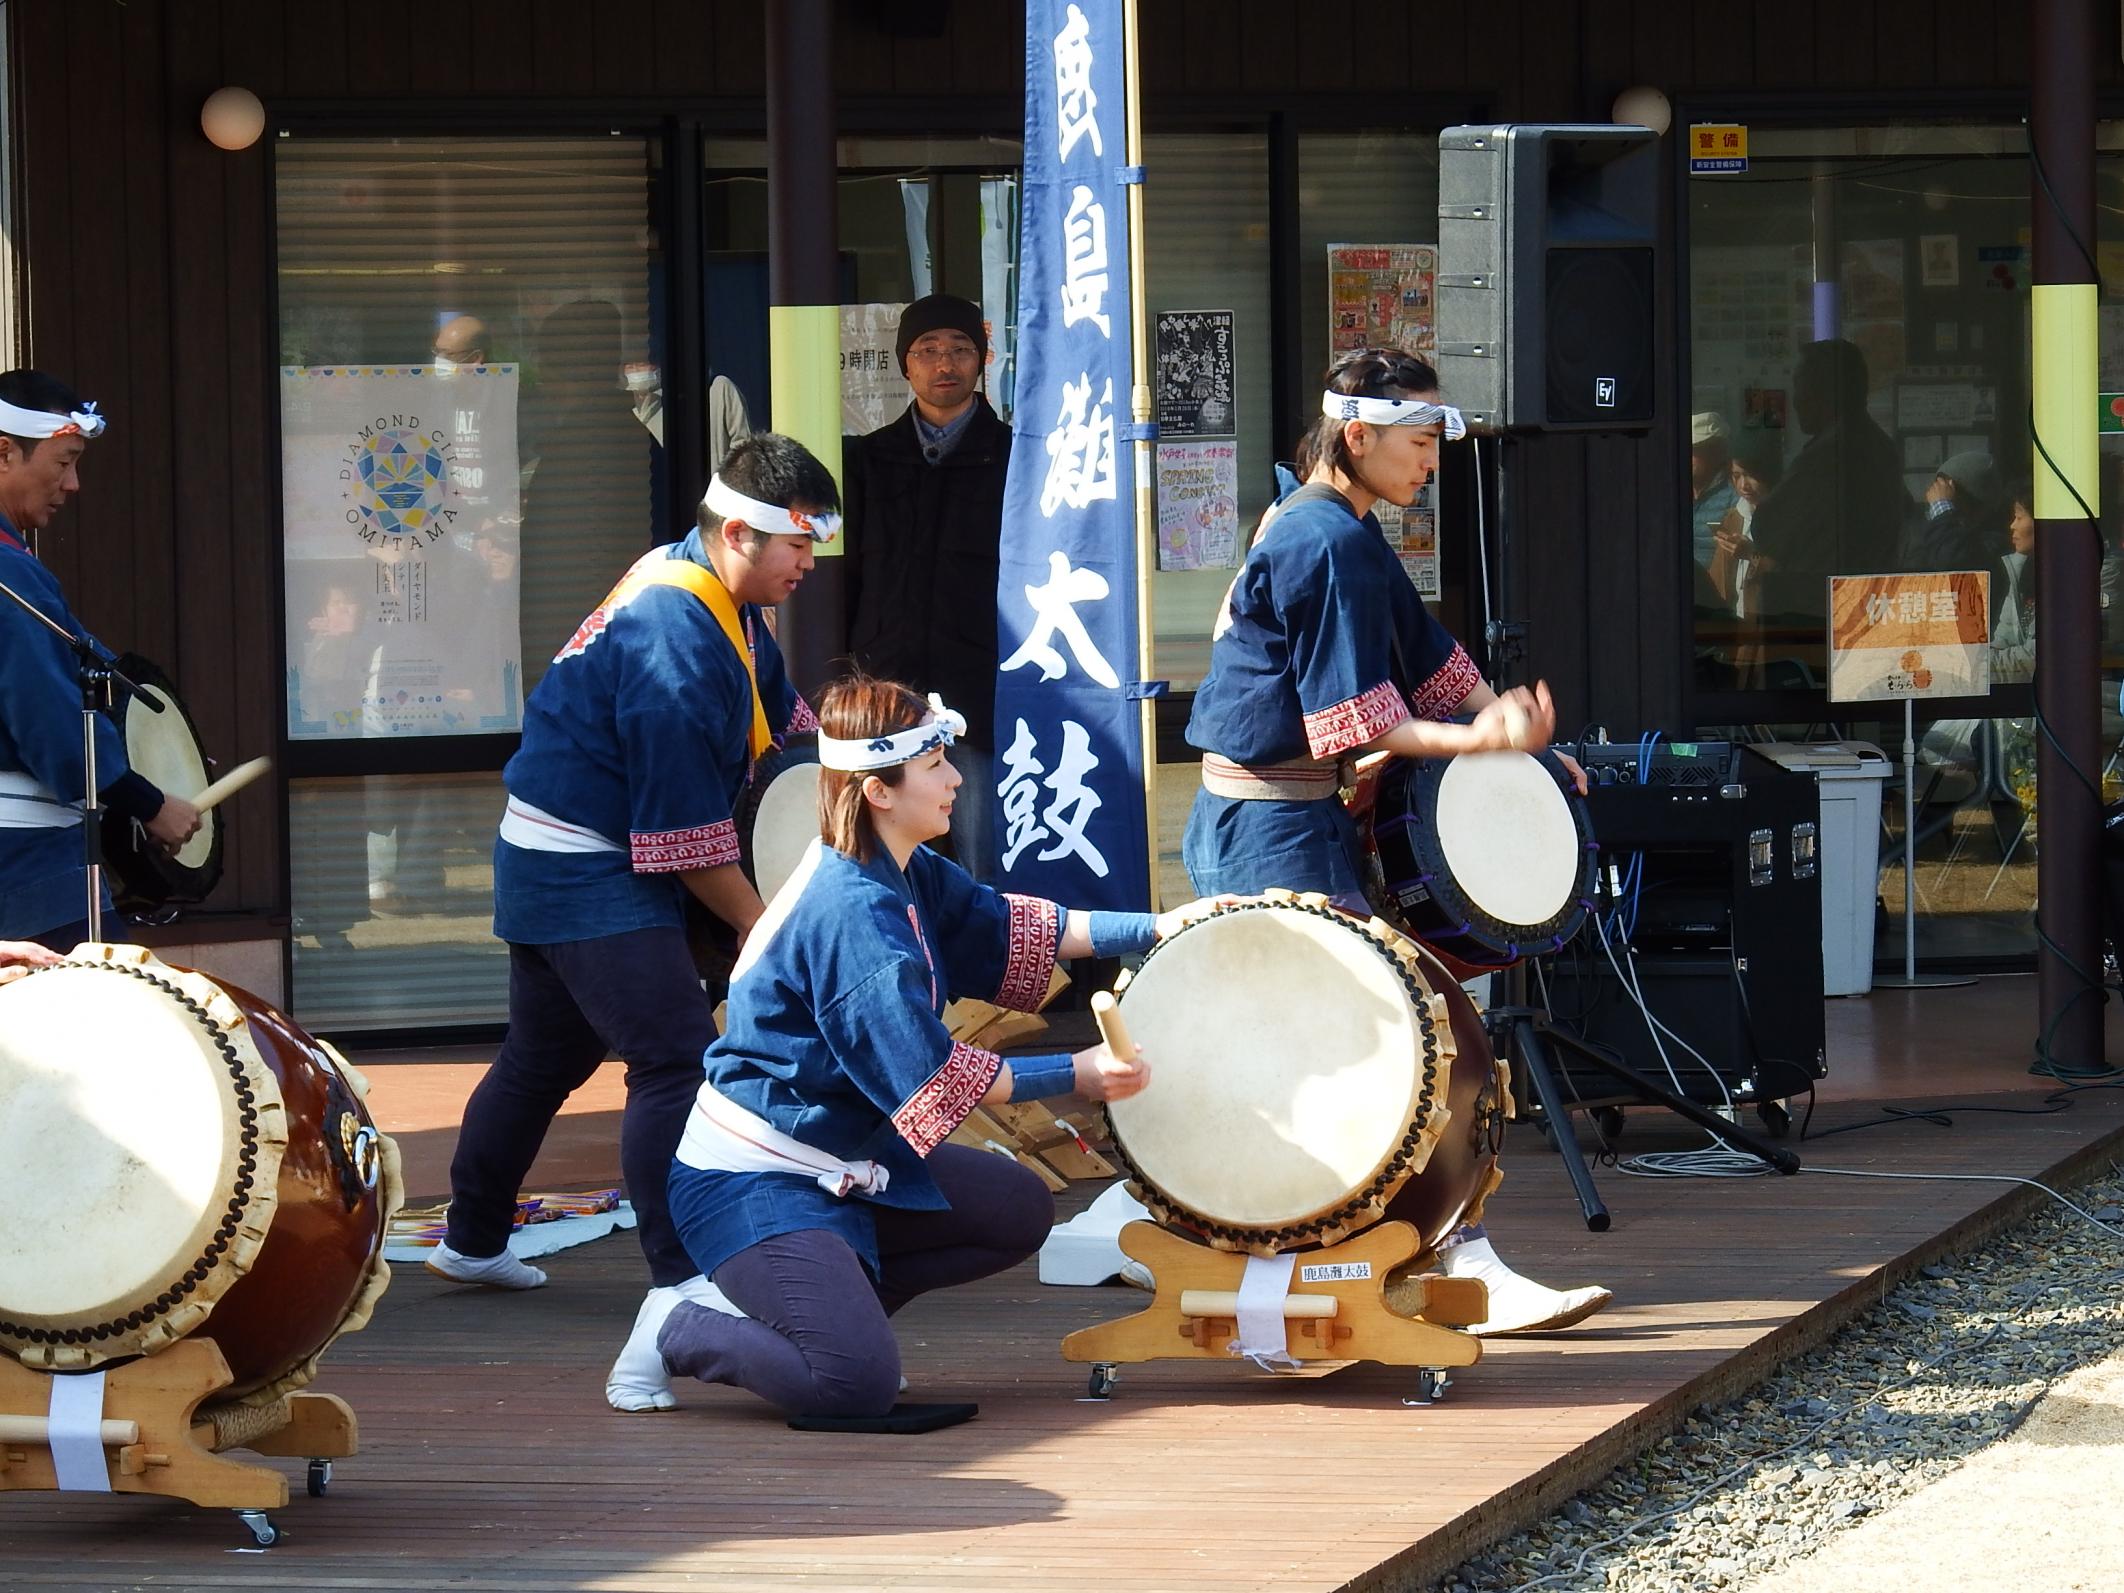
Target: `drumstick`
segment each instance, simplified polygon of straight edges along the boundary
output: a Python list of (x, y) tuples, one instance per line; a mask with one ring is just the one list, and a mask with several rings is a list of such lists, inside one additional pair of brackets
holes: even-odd
[(1111, 1053), (1119, 1060), (1130, 1061), (1137, 1059), (1137, 1051), (1129, 1035), (1115, 998), (1110, 992), (1101, 991), (1092, 996), (1091, 1007), (1103, 1041)]
[(257, 779), (271, 768), (271, 758), (260, 757), (248, 761), (213, 782), (191, 799), (192, 805), (202, 812), (207, 811)]

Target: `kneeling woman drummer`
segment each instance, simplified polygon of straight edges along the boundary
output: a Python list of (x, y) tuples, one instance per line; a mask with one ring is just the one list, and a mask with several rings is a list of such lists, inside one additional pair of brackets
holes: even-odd
[(900, 1354), (887, 1318), (919, 1294), (1000, 1272), (1036, 1252), (1053, 1222), (1052, 1196), (1035, 1176), (1005, 1156), (943, 1143), (975, 1106), (1076, 1093), (1098, 1100), (1124, 1099), (1146, 1087), (1150, 1066), (1097, 1045), (1076, 1053), (1010, 1059), (955, 1041), (940, 1018), (948, 999), (967, 995), (1026, 1011), (1041, 1005), (1057, 958), (1137, 952), (1190, 916), (1087, 912), (990, 890), (924, 844), (946, 834), (961, 778), (945, 756), (964, 720), (892, 682), (857, 679), (834, 684), (818, 703), (822, 838), (750, 933), (733, 975), (727, 1029), (705, 1055), (706, 1077), (671, 1169), (672, 1216), (693, 1259), (712, 1283), (653, 1290), (608, 1381), (607, 1399), (620, 1409), (669, 1408), (671, 1373), (746, 1388), (793, 1415), (869, 1418), (890, 1412), (900, 1383)]

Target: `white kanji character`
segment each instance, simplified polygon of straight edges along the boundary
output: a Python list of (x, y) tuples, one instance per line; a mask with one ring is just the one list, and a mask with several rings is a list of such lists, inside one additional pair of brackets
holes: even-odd
[(1932, 621), (1951, 623), (1957, 619), (1957, 603), (1955, 591), (1943, 590), (1930, 594), (1930, 617)]
[(1057, 767), (1045, 783), (1055, 794), (1042, 816), (1054, 830), (1054, 842), (1037, 854), (1040, 861), (1053, 861), (1072, 854), (1078, 857), (1101, 879), (1108, 874), (1108, 865), (1099, 849), (1085, 836), (1085, 829), (1103, 801), (1083, 780), (1100, 762), (1091, 751), (1089, 735), (1080, 723), (1065, 720), (1063, 724), (1063, 748)]
[(1115, 670), (1097, 649), (1075, 610), (1076, 603), (1102, 600), (1110, 594), (1109, 582), (1094, 569), (1071, 567), (1066, 554), (1058, 550), (1049, 555), (1050, 578), (1044, 585), (1022, 587), (1037, 620), (1013, 655), (1002, 663), (999, 672), (1008, 672), (1030, 663), (1038, 665), (1042, 681), (1062, 679), (1068, 667), (1052, 640), (1059, 632), (1082, 670), (1101, 686), (1117, 690), (1120, 683)]
[(1042, 515), (1050, 518), (1063, 503), (1080, 510), (1096, 499), (1114, 500), (1117, 495), (1114, 452), (1113, 383), (1108, 377), (1096, 407), (1090, 404), (1090, 375), (1081, 371), (1079, 383), (1064, 382), (1057, 426), (1046, 436), (1046, 448), (1051, 460), (1040, 495)]
[(1865, 614), (1868, 624), (1880, 624), (1891, 616), (1893, 608), (1891, 600), (1883, 594), (1875, 592), (1867, 595), (1865, 601)]
[(1077, 142), (1088, 134), (1094, 155), (1103, 157), (1103, 143), (1096, 117), (1097, 98), (1090, 84), (1094, 58), (1090, 45), (1090, 27), (1080, 7), (1070, 4), (1064, 28), (1052, 42), (1058, 105), (1059, 159), (1066, 164)]
[(1065, 217), (1065, 267), (1061, 293), (1064, 326), (1088, 320), (1096, 324), (1103, 336), (1111, 336), (1109, 319), (1103, 309), (1103, 299), (1108, 287), (1106, 231), (1103, 207), (1094, 199), (1091, 189), (1081, 184), (1074, 187), (1070, 206)]
[(1909, 623), (1921, 623), (1925, 620), (1928, 607), (1925, 594), (1921, 592), (1905, 592), (1898, 596), (1898, 620)]
[(1026, 721), (1019, 717), (1012, 742), (1003, 755), (1004, 776), (997, 786), (1006, 826), (1006, 848), (1000, 860), (1004, 871), (1009, 873), (1019, 855), (1032, 842), (1046, 838), (1048, 832), (1038, 821), (1038, 778), (1045, 770), (1037, 758), (1035, 740)]

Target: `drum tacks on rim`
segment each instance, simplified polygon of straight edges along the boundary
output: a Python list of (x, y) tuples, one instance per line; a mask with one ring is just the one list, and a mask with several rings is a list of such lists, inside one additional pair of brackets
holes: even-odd
[(382, 1235), (401, 1197), (395, 1144), (368, 1118), (363, 1078), (334, 1051), (255, 998), (200, 974), (167, 966), (138, 946), (84, 944), (62, 962), (0, 987), (0, 1189), (11, 1217), (0, 1235), (0, 1349), (36, 1371), (81, 1371), (156, 1352), (192, 1334), (216, 1341), (233, 1379), (216, 1400), (267, 1410), (313, 1377), (317, 1360), (336, 1337), (364, 1325), (388, 1281)]
[(1594, 899), (1597, 850), (1584, 802), (1557, 754), (1499, 751), (1430, 760), (1389, 759), (1363, 777), (1351, 807), (1367, 843), (1367, 894), (1377, 912), (1422, 942), (1461, 977), (1480, 976), (1559, 949), (1577, 934)]
[(1156, 1068), (1155, 1087), (1105, 1108), (1117, 1153), (1132, 1175), (1132, 1189), (1157, 1218), (1218, 1248), (1265, 1255), (1337, 1241), (1387, 1216), (1408, 1220), (1428, 1248), (1475, 1215), (1499, 1179), (1495, 1163), (1510, 1102), (1507, 1074), (1493, 1057), (1473, 1003), (1434, 958), (1380, 920), (1362, 923), (1313, 899), (1272, 892), (1270, 899), (1219, 909), (1160, 942), (1118, 993), (1129, 1031)]

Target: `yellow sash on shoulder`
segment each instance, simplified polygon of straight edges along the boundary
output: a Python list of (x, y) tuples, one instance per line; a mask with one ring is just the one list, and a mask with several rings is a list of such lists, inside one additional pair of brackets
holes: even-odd
[(734, 598), (715, 573), (686, 558), (647, 558), (629, 571), (601, 606), (608, 609), (621, 606), (627, 598), (649, 585), (675, 586), (691, 593), (708, 608), (744, 665), (752, 700), (752, 722), (748, 739), (749, 757), (756, 762), (772, 745), (772, 734), (758, 687), (755, 667)]

